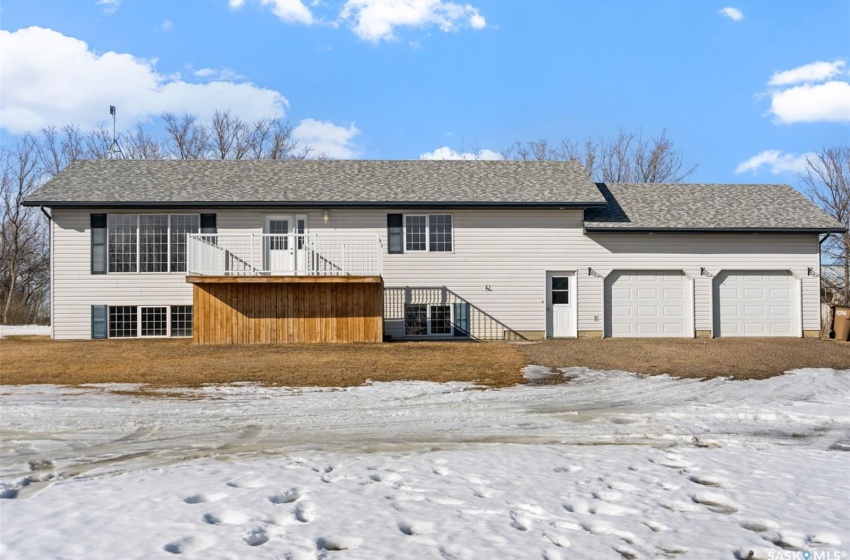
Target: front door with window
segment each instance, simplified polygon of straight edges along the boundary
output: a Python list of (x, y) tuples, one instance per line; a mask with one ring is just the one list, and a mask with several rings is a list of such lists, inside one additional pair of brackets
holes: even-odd
[(564, 337), (577, 337), (577, 319), (575, 297), (576, 276), (574, 272), (547, 272), (547, 337), (559, 338)]
[(306, 271), (306, 260), (305, 253), (306, 216), (267, 216), (265, 220), (264, 237), (263, 241), (264, 269), (273, 274), (295, 274)]

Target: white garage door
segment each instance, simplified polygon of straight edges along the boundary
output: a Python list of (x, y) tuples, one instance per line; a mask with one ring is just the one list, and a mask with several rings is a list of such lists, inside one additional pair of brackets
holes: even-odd
[(619, 337), (693, 337), (690, 299), (690, 284), (682, 273), (667, 271), (623, 271), (612, 273), (606, 280), (606, 336)]
[(731, 271), (719, 274), (715, 280), (714, 302), (715, 308), (715, 336), (739, 337), (750, 336), (799, 336), (799, 311), (795, 289), (795, 283), (789, 273), (778, 271)]

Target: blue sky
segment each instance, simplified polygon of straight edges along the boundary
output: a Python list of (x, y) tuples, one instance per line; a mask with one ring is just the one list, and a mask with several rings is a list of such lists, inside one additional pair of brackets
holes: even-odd
[(49, 123), (75, 123), (86, 129), (108, 119), (108, 104), (118, 105), (120, 126), (129, 127), (166, 111), (208, 114), (216, 108), (228, 109), (249, 119), (276, 113), (292, 122), (299, 139), (336, 158), (415, 159), (444, 147), (437, 156), (454, 156), (464, 147), (498, 152), (517, 140), (608, 137), (621, 128), (653, 135), (665, 128), (687, 160), (700, 166), (690, 180), (705, 182), (795, 182), (804, 155), (825, 146), (850, 143), (850, 1), (671, 1), (471, 0), (467, 3), (436, 0), (3, 0), (0, 24), (0, 126), (6, 139)]

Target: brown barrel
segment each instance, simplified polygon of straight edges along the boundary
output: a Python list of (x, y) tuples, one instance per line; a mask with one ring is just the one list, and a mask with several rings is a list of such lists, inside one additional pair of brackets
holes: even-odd
[(835, 340), (842, 341), (846, 341), (850, 340), (850, 307), (836, 306), (833, 311), (833, 329), (835, 333)]

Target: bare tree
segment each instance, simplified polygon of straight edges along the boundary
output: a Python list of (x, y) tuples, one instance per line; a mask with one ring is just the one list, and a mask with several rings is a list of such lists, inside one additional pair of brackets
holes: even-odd
[(205, 159), (208, 151), (209, 139), (209, 133), (206, 127), (197, 122), (197, 116), (186, 114), (178, 116), (171, 113), (163, 113), (162, 118), (165, 127), (166, 137), (165, 144), (166, 150), (174, 157), (178, 159)]
[[(801, 177), (809, 197), (825, 211), (846, 227), (850, 227), (850, 146), (823, 148), (812, 157), (807, 157), (807, 170)], [(822, 246), (823, 254), (830, 263), (844, 267), (844, 305), (850, 305), (850, 233), (846, 232), (840, 234), (831, 234)]]
[(86, 159), (108, 159), (113, 140), (111, 131), (101, 124), (88, 132), (85, 136)]
[(87, 158), (84, 136), (77, 125), (67, 125), (59, 129), (52, 125), (41, 129), (42, 139), (38, 146), (39, 159), (46, 174), (51, 176), (56, 174), (73, 162)]
[(312, 154), (312, 149), (308, 146), (299, 145), (293, 138), (291, 125), (279, 120), (274, 120), (271, 125), (270, 129), (271, 133), (269, 142), (267, 147), (262, 151), (263, 155), (263, 159), (271, 159), (275, 160), (288, 159), (306, 159)]
[(252, 143), (255, 139), (248, 123), (226, 111), (216, 110), (211, 120), (210, 131), (211, 142), (216, 159), (244, 159), (252, 149)]
[(638, 183), (679, 182), (696, 172), (697, 165), (686, 166), (681, 152), (677, 151), (664, 130), (657, 136), (647, 141), (642, 132), (632, 133), (621, 130), (612, 138), (601, 138), (596, 142), (591, 137), (580, 143), (564, 137), (559, 144), (553, 144), (545, 139), (524, 142), (517, 142), (501, 153), (505, 159), (579, 161), (595, 181), (612, 183)]
[(43, 182), (44, 174), (37, 140), (27, 133), (14, 147), (4, 150), (0, 156), (2, 167), (2, 182), (0, 186), (0, 199), (2, 203), (2, 223), (0, 227), (0, 297), (2, 301), (2, 323), (28, 323), (45, 320), (46, 316), (47, 289), (49, 285), (49, 252), (45, 222), (36, 209), (23, 207), (21, 202)]
[(121, 135), (119, 139), (119, 143), (126, 158), (133, 159), (162, 160), (166, 158), (166, 153), (160, 142), (148, 132), (140, 123), (132, 132), (127, 132)]

